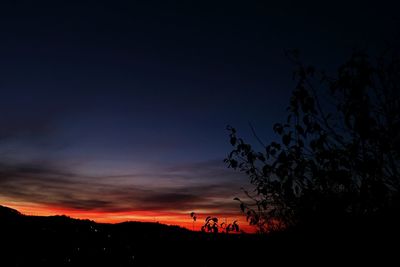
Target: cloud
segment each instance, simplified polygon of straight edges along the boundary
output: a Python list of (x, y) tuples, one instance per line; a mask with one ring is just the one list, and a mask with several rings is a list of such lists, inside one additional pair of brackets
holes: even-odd
[(237, 209), (237, 204), (231, 199), (240, 192), (240, 183), (234, 172), (230, 170), (223, 170), (219, 164), (214, 161), (209, 162), (191, 164), (154, 169), (151, 173), (122, 174), (118, 176), (85, 176), (46, 162), (30, 164), (15, 163), (11, 164), (0, 164), (0, 195), (10, 199), (73, 209), (102, 212), (143, 211), (164, 211), (185, 212), (189, 210), (199, 210), (232, 212)]

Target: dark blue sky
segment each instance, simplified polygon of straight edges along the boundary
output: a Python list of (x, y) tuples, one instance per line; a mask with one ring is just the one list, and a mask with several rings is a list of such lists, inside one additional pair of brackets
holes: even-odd
[[(262, 4), (255, 1), (107, 1), (3, 1), (0, 5), (0, 113), (1, 199), (46, 204), (53, 204), (82, 209), (134, 210), (144, 202), (144, 197), (129, 198), (125, 204), (117, 197), (111, 197), (103, 204), (91, 201), (100, 198), (99, 179), (105, 184), (116, 184), (132, 189), (144, 189), (156, 192), (147, 196), (146, 203), (167, 199), (163, 208), (156, 205), (160, 210), (174, 210), (185, 212), (199, 207), (215, 211), (227, 207), (225, 201), (240, 193), (240, 186), (247, 185), (247, 180), (225, 169), (222, 160), (230, 150), (225, 125), (230, 124), (239, 129), (242, 135), (251, 138), (248, 122), (252, 123), (263, 138), (268, 142), (273, 138), (271, 124), (283, 119), (289, 95), (294, 86), (292, 79), (293, 66), (283, 53), (285, 49), (301, 49), (303, 61), (331, 71), (348, 56), (354, 47), (375, 51), (399, 34), (398, 8), (394, 2), (384, 1), (372, 4), (361, 1), (267, 1)], [(78, 188), (83, 181), (94, 190), (80, 192)], [(48, 192), (47, 197), (35, 195), (38, 187)], [(186, 203), (182, 209), (171, 207), (177, 203)], [(220, 197), (218, 202), (207, 205), (215, 196)], [(182, 188), (186, 188), (187, 198), (182, 197)], [(204, 184), (215, 186), (211, 192)], [(30, 192), (29, 197), (21, 191)]]

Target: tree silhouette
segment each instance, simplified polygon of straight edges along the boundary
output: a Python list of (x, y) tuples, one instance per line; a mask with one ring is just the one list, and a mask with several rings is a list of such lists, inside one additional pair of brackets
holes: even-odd
[(334, 77), (328, 75), (310, 66), (306, 66), (299, 61), (297, 52), (288, 53), (289, 57), (296, 67), (294, 74), (297, 84), (291, 96), (289, 105), (287, 109), (288, 115), (285, 123), (277, 123), (272, 127), (278, 139), (266, 145), (255, 135), (263, 150), (258, 151), (251, 145), (237, 136), (237, 131), (229, 125), (230, 141), (233, 149), (225, 160), (229, 167), (245, 173), (254, 187), (254, 192), (245, 192), (252, 201), (248, 203), (236, 198), (240, 203), (241, 210), (246, 213), (248, 221), (262, 232), (281, 229), (318, 218), (332, 217), (371, 216), (375, 214), (389, 213), (399, 207), (400, 167), (400, 58), (395, 50), (389, 49), (373, 60), (363, 52), (354, 52), (350, 59), (341, 66)]

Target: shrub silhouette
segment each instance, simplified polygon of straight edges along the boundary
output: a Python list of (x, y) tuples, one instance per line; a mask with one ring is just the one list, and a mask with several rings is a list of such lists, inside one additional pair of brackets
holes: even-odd
[[(205, 222), (203, 226), (201, 226), (201, 231), (204, 232), (215, 233), (222, 232), (226, 233), (235, 232), (239, 232), (240, 230), (239, 225), (236, 220), (231, 223), (227, 224), (225, 222), (219, 223), (219, 219), (217, 217), (207, 216), (205, 220)], [(197, 215), (195, 212), (190, 212), (190, 216), (193, 220), (193, 224), (197, 219)], [(194, 228), (194, 223), (193, 225), (193, 230)]]
[(216, 233), (221, 232), (223, 233), (240, 232), (240, 229), (238, 224), (236, 220), (231, 223), (227, 224), (223, 222), (219, 224), (219, 218), (215, 217), (208, 216), (205, 220), (205, 224), (201, 227), (201, 231), (204, 232)]
[(215, 217), (208, 216), (205, 220), (205, 224), (201, 227), (201, 231), (204, 232), (209, 232), (218, 233), (219, 231), (218, 219), (219, 218)]
[(236, 198), (240, 203), (241, 210), (246, 213), (248, 221), (262, 232), (281, 229), (320, 218), (362, 217), (385, 213), (393, 213), (399, 208), (400, 168), (400, 58), (395, 50), (387, 49), (376, 59), (372, 59), (362, 52), (354, 52), (350, 59), (339, 68), (336, 75), (332, 77), (300, 62), (297, 51), (287, 54), (297, 68), (293, 75), (298, 83), (291, 96), (287, 110), (288, 114), (286, 121), (272, 125), (278, 139), (268, 144), (264, 144), (251, 128), (263, 150), (259, 151), (239, 137), (235, 129), (229, 126), (230, 142), (233, 148), (225, 160), (229, 167), (246, 174), (254, 188), (254, 192), (244, 192), (251, 199), (250, 203)]
[(220, 228), (226, 233), (235, 232), (239, 232), (240, 230), (239, 231), (239, 226), (237, 222), (237, 220), (233, 221), (232, 223), (228, 224), (224, 223), (224, 222), (220, 224)]

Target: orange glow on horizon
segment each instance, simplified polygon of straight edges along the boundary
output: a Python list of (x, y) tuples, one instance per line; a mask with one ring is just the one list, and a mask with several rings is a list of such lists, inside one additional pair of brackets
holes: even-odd
[(190, 216), (190, 212), (179, 212), (173, 211), (169, 212), (163, 211), (131, 211), (117, 212), (95, 211), (89, 211), (44, 205), (30, 203), (9, 201), (2, 201), (0, 204), (7, 207), (15, 209), (25, 215), (44, 216), (65, 215), (77, 219), (88, 219), (100, 223), (119, 223), (129, 221), (152, 222), (156, 222), (169, 225), (177, 225), (192, 230), (199, 231), (204, 223), (205, 218), (208, 216), (214, 216), (219, 218), (221, 222), (231, 223), (236, 219), (241, 229), (242, 230), (247, 233), (255, 233), (255, 228), (248, 225), (243, 215), (220, 213), (198, 213), (197, 221), (195, 223)]

